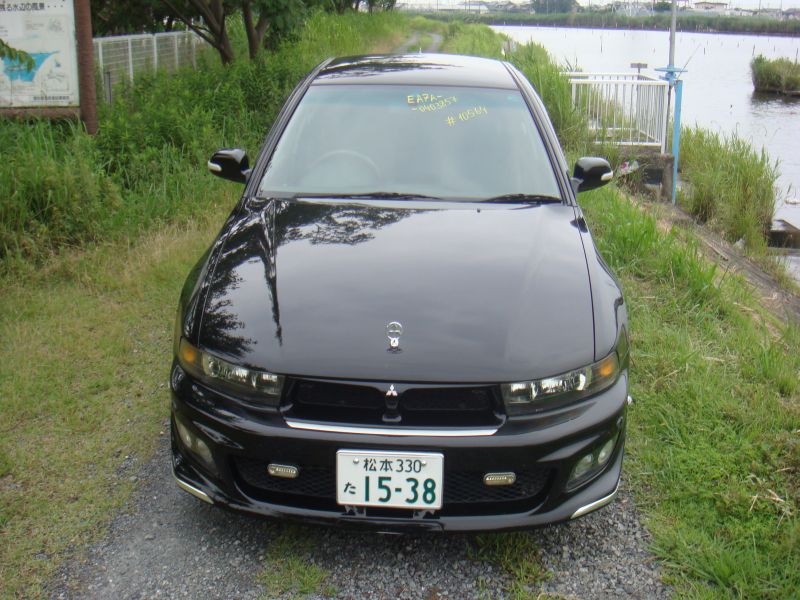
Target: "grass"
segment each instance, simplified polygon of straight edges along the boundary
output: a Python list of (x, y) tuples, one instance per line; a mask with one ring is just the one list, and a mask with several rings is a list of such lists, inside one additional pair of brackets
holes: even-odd
[(692, 597), (790, 598), (800, 586), (800, 557), (793, 551), (800, 533), (796, 502), (800, 493), (800, 445), (796, 439), (800, 426), (800, 337), (794, 328), (781, 329), (764, 316), (739, 279), (723, 276), (674, 232), (661, 232), (653, 215), (645, 214), (610, 189), (589, 194), (582, 203), (589, 216), (600, 250), (621, 278), (628, 301), (634, 352), (631, 373), (632, 395), (636, 400), (630, 412), (627, 472), (655, 540), (654, 549), (678, 595)]
[(316, 543), (316, 538), (309, 529), (297, 526), (283, 525), (275, 539), (271, 540), (266, 552), (264, 569), (259, 577), (259, 581), (264, 587), (262, 598), (269, 599), (288, 595), (293, 598), (304, 598), (311, 595), (333, 596), (336, 592), (335, 588), (326, 584), (329, 572), (309, 560)]
[(724, 136), (708, 130), (695, 128), (683, 130), (681, 138), (681, 175), (690, 184), (688, 192), (681, 195), (681, 204), (702, 222), (721, 232), (731, 242), (743, 240), (746, 248), (755, 254), (762, 255), (766, 253), (766, 241), (774, 213), (776, 200), (775, 188), (778, 175), (777, 163), (771, 161), (764, 150), (758, 152), (746, 141), (736, 135)]
[(101, 133), (95, 140), (67, 124), (0, 122), (0, 141), (15, 149), (0, 165), (0, 181), (6, 194), (0, 209), (5, 254), (0, 261), (0, 535), (0, 598), (45, 596), (48, 581), (60, 563), (104, 533), (104, 525), (129, 496), (135, 484), (129, 480), (152, 454), (169, 411), (167, 383), (174, 312), (180, 288), (188, 270), (208, 246), (241, 189), (208, 175), (204, 167), (208, 152), (223, 145), (241, 145), (255, 150), (288, 92), (310, 68), (328, 55), (388, 50), (400, 40), (406, 19), (386, 14), (333, 17), (317, 14), (312, 17), (299, 39), (256, 64), (241, 61), (224, 71), (210, 60), (202, 70), (142, 79), (133, 88), (117, 91), (115, 104), (102, 107)]
[(800, 63), (785, 58), (770, 60), (759, 54), (751, 60), (751, 73), (755, 91), (785, 94), (790, 95), (800, 95)]
[(145, 236), (135, 247), (119, 243), (89, 251), (70, 253), (22, 280), (3, 279), (0, 300), (0, 443), (0, 515), (3, 543), (0, 547), (0, 597), (41, 597), (47, 580), (65, 554), (97, 537), (101, 526), (126, 499), (135, 485), (128, 480), (152, 454), (168, 411), (167, 382), (174, 306), (184, 275), (209, 242), (234, 197), (229, 192), (223, 203), (228, 206), (209, 210), (208, 218), (184, 227), (170, 227)]
[[(497, 567), (509, 577), (509, 583), (504, 592), (504, 597), (513, 600), (533, 600), (541, 597), (538, 588), (550, 575), (542, 563), (539, 548), (535, 541), (536, 533), (524, 532), (514, 532), (503, 534), (485, 534), (476, 536), (469, 553), (472, 560), (489, 562)], [(486, 585), (483, 581), (477, 581), (476, 586), (479, 590)]]

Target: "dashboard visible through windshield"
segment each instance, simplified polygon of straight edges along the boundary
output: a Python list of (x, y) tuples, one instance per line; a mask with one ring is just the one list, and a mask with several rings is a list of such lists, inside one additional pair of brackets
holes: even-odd
[(328, 84), (310, 87), (296, 109), (274, 152), (259, 187), (259, 196), (288, 195), (354, 195), (375, 193), (426, 196), (440, 198), (482, 199), (513, 195), (560, 198), (559, 187), (541, 137), (521, 93), (516, 90), (466, 87), (428, 86)]

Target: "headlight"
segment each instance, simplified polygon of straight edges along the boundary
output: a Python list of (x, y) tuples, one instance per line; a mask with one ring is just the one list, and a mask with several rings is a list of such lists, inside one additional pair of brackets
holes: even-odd
[(211, 384), (233, 393), (243, 394), (246, 399), (273, 406), (277, 406), (280, 400), (284, 380), (283, 376), (260, 370), (251, 369), (231, 363), (218, 357), (198, 349), (182, 338), (179, 345), (178, 360), (182, 367), (191, 374)]
[(616, 382), (621, 371), (628, 366), (628, 346), (627, 333), (623, 329), (615, 349), (607, 356), (594, 364), (558, 375), (531, 381), (502, 384), (501, 391), (508, 416), (530, 414), (587, 397), (608, 388)]

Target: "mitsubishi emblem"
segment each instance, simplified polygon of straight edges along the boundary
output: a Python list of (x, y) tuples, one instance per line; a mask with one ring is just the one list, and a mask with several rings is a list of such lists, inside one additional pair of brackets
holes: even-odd
[(397, 397), (398, 393), (395, 388), (394, 384), (391, 384), (389, 389), (386, 393), (387, 398), (388, 397)]
[(388, 324), (386, 328), (387, 337), (388, 337), (390, 346), (389, 351), (399, 351), (399, 347), (400, 337), (403, 331), (403, 327), (401, 323), (394, 321)]

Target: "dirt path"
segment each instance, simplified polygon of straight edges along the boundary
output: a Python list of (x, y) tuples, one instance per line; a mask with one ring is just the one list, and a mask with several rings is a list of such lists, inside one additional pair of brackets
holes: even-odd
[[(414, 31), (407, 41), (396, 48), (394, 52), (399, 54), (423, 52), (439, 52), (444, 38), (441, 34), (431, 32), (431, 33), (422, 34)], [(420, 44), (420, 40), (424, 36), (430, 39), (423, 48)]]
[[(69, 562), (51, 586), (50, 599), (146, 599), (156, 598), (253, 599), (266, 597), (257, 578), (270, 565), (270, 547), (287, 535), (302, 537), (312, 548), (303, 560), (317, 565), (330, 573), (323, 590), (329, 597), (353, 599), (436, 598), (500, 598), (510, 577), (492, 563), (472, 558), (476, 536), (462, 535), (389, 536), (330, 528), (299, 528), (234, 513), (208, 505), (179, 490), (172, 479), (167, 441), (163, 440), (156, 456), (141, 470), (139, 490), (127, 509), (115, 518), (105, 539), (88, 550), (86, 558)], [(667, 596), (647, 548), (647, 534), (641, 526), (630, 496), (624, 488), (615, 503), (578, 521), (529, 532), (532, 539), (541, 549), (541, 561), (552, 575), (542, 588), (572, 598), (598, 599), (655, 598)]]

